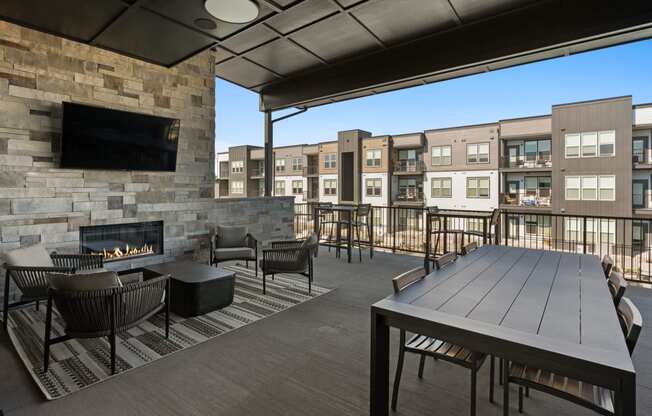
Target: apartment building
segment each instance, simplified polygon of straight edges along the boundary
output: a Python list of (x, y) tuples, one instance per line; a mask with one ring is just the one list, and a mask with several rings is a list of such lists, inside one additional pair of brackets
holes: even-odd
[[(631, 96), (553, 105), (550, 114), (503, 120), (485, 124), (435, 129), (406, 134), (374, 136), (363, 130), (339, 131), (337, 139), (316, 144), (275, 148), (275, 194), (295, 195), (296, 202), (370, 203), (377, 206), (423, 207), (430, 206), (453, 209), (486, 210), (498, 208), (510, 213), (507, 232), (510, 237), (564, 233), (566, 239), (585, 232), (608, 241), (618, 223), (612, 220), (589, 222), (566, 220), (565, 224), (555, 224), (550, 215), (629, 217), (652, 218), (652, 104), (633, 105)], [(262, 191), (262, 148), (248, 146), (237, 146), (217, 155), (216, 196), (227, 197), (259, 195)], [(648, 234), (644, 224), (632, 234)]]

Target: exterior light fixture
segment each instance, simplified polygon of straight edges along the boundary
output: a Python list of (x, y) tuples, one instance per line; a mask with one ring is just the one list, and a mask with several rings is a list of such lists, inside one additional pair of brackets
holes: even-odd
[(237, 24), (241, 24), (250, 22), (256, 19), (259, 14), (259, 7), (256, 2), (249, 0), (205, 0), (204, 6), (207, 12), (214, 17), (225, 22)]

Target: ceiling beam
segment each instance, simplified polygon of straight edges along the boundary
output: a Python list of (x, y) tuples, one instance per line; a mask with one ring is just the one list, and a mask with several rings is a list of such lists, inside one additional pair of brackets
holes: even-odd
[[(567, 2), (556, 0), (547, 0), (494, 18), (456, 27), (445, 32), (393, 47), (365, 56), (274, 82), (261, 89), (261, 109), (279, 109), (296, 106), (310, 106), (310, 102), (337, 98), (352, 93), (360, 93), (399, 82), (417, 80), (452, 70), (505, 62), (516, 57), (527, 57), (519, 63), (545, 59), (542, 52), (564, 47), (572, 47), (582, 50), (595, 49), (651, 36), (647, 30), (652, 28), (652, 2), (643, 0), (628, 1), (626, 5), (608, 0), (578, 0)], [(622, 37), (623, 32), (631, 33), (630, 37)]]

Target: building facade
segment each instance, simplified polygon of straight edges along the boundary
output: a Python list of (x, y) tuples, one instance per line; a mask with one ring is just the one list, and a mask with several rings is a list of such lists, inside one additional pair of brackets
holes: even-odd
[[(294, 195), (296, 202), (368, 203), (376, 206), (420, 207), (435, 206), (446, 209), (481, 210), (500, 209), (519, 213), (509, 218), (511, 233), (522, 236), (529, 231), (553, 233), (556, 226), (541, 214), (585, 215), (617, 217), (652, 217), (652, 104), (633, 105), (631, 96), (552, 105), (551, 114), (498, 121), (485, 124), (437, 129), (391, 136), (375, 136), (363, 130), (339, 131), (337, 140), (275, 148), (274, 191), (275, 195)], [(260, 195), (263, 188), (262, 147), (238, 146), (217, 155), (216, 195), (221, 198)], [(615, 223), (586, 224), (587, 232), (608, 235)], [(565, 233), (585, 233), (582, 225), (565, 223), (560, 229)]]

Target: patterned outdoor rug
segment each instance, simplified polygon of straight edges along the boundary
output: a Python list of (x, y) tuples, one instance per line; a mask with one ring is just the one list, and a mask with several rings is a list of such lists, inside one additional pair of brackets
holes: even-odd
[[(300, 304), (332, 290), (312, 284), (312, 295), (307, 294), (307, 277), (277, 274), (275, 280), (267, 279), (267, 294), (262, 295), (262, 277), (256, 278), (253, 271), (240, 266), (225, 266), (236, 273), (235, 294), (233, 304), (223, 309), (204, 315), (187, 319), (171, 314), (169, 340), (164, 339), (164, 318), (161, 314), (119, 336), (117, 342), (116, 377), (129, 370), (143, 366), (172, 354)], [(9, 334), (15, 348), (38, 386), (49, 400), (60, 398), (113, 377), (110, 373), (110, 348), (107, 338), (76, 339), (51, 346), (50, 365), (47, 374), (42, 371), (45, 308), (42, 304), (39, 312), (32, 307), (11, 311), (9, 315)], [(54, 310), (52, 338), (62, 335), (63, 322)]]

